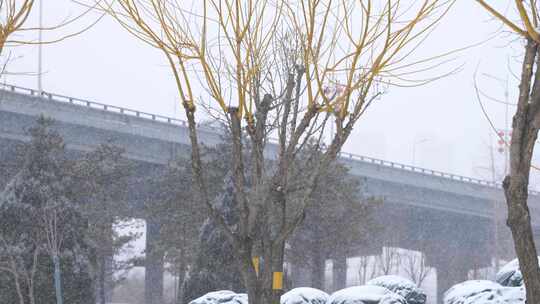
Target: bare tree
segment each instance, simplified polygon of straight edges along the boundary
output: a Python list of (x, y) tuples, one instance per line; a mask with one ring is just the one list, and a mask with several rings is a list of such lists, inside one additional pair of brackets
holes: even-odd
[(413, 282), (420, 288), (427, 277), (431, 272), (431, 268), (427, 265), (426, 260), (426, 255), (422, 252), (407, 251), (403, 253), (403, 256), (401, 260), (403, 269), (407, 275), (409, 279)]
[(361, 256), (359, 260), (358, 272), (359, 280), (358, 284), (363, 285), (370, 280), (376, 277), (377, 275), (377, 270), (375, 262), (376, 257), (370, 256)]
[(60, 255), (65, 235), (60, 223), (63, 222), (63, 215), (64, 211), (63, 205), (67, 202), (51, 202), (51, 204), (44, 206), (38, 220), (39, 221), (46, 240), (45, 244), (46, 251), (52, 258), (54, 269), (54, 283), (56, 299), (56, 304), (62, 304), (63, 300), (61, 280), (60, 259)]
[[(16, 244), (9, 242), (0, 234), (0, 272), (4, 271), (12, 275), (18, 299), (19, 299), (19, 304), (23, 304), (27, 303), (31, 304), (35, 304), (34, 287), (34, 281), (38, 264), (38, 259), (41, 249), (38, 244), (34, 244), (31, 248), (33, 257), (30, 263), (24, 260), (21, 250), (28, 247), (21, 244)], [(24, 240), (20, 240), (22, 244)]]
[[(88, 21), (84, 18), (94, 11), (94, 7), (89, 7), (73, 17), (64, 19), (64, 20), (55, 24), (31, 26), (30, 17), (32, 12), (36, 11), (39, 5), (36, 0), (0, 0), (0, 60), (1, 69), (0, 74), (6, 73), (6, 67), (11, 59), (11, 54), (6, 54), (6, 49), (16, 46), (25, 45), (33, 45), (57, 43), (78, 35), (86, 31), (92, 27), (102, 19), (103, 15)], [(54, 33), (54, 36), (47, 40), (37, 40), (32, 36), (39, 33), (40, 37), (42, 32)], [(67, 28), (67, 32), (60, 33)], [(76, 27), (71, 29), (72, 24)]]
[(381, 254), (377, 256), (375, 262), (377, 270), (380, 275), (388, 275), (397, 273), (399, 271), (402, 255), (401, 257), (400, 249), (395, 247), (383, 247)]
[(0, 53), (2, 53), (4, 47), (10, 36), (11, 36), (15, 33), (21, 29), (27, 20), (34, 6), (35, 0), (25, 0), (21, 1), (11, 0), (0, 0), (0, 13), (2, 14), (2, 18), (0, 22), (2, 31), (0, 33)]
[(540, 59), (539, 49), (540, 35), (537, 31), (539, 20), (537, 2), (533, 0), (529, 1), (515, 0), (515, 8), (519, 14), (520, 24), (516, 23), (509, 17), (483, 0), (475, 0), (485, 9), (507, 27), (520, 36), (525, 42), (517, 108), (513, 118), (510, 146), (510, 170), (503, 183), (508, 209), (508, 216), (507, 223), (511, 230), (517, 255), (527, 291), (527, 303), (540, 303), (540, 268), (538, 264), (537, 252), (534, 240), (527, 200), (532, 157), (540, 125), (540, 71), (539, 67)]
[[(190, 7), (182, 1), (160, 0), (120, 0), (101, 3), (100, 7), (115, 19), (131, 34), (162, 52), (170, 66), (186, 116), (190, 139), (193, 175), (201, 203), (206, 205), (210, 214), (223, 229), (234, 248), (239, 268), (249, 296), (249, 303), (279, 303), (283, 282), (283, 261), (285, 241), (302, 220), (318, 179), (336, 157), (367, 107), (382, 94), (388, 85), (418, 85), (433, 80), (410, 79), (426, 68), (426, 60), (411, 61), (411, 55), (453, 4), (453, 0), (424, 0), (405, 5), (401, 1), (315, 0), (297, 1), (277, 0), (203, 0)], [(233, 153), (231, 160), (240, 224), (230, 227), (212, 203), (201, 158), (196, 110), (198, 105), (205, 105), (225, 122), (231, 134)], [(295, 172), (297, 155), (311, 139), (323, 156), (313, 159), (308, 172)], [(289, 200), (287, 195), (293, 183), (302, 183), (302, 193)], [(255, 269), (251, 259), (261, 255), (261, 269)], [(204, 90), (200, 95), (195, 91), (200, 88)], [(270, 159), (275, 166), (266, 166)], [(324, 138), (329, 139), (328, 145), (323, 144)], [(270, 145), (271, 137), (277, 137)]]

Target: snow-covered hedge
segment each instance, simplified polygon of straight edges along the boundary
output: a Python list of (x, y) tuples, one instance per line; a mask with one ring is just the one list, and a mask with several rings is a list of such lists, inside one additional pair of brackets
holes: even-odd
[(495, 277), (496, 282), (482, 280), (468, 281), (455, 285), (444, 294), (444, 304), (525, 304), (525, 288), (523, 285), (523, 276), (519, 268), (518, 260), (516, 259), (503, 266), (499, 271)]
[(282, 295), (281, 300), (281, 304), (325, 304), (328, 302), (329, 296), (328, 294), (320, 290), (312, 288), (306, 287), (297, 288), (293, 289)]
[(395, 275), (387, 275), (375, 278), (367, 282), (366, 285), (380, 286), (384, 287), (393, 292), (401, 296), (406, 300), (408, 304), (425, 304), (427, 299), (425, 292), (419, 288), (418, 288), (416, 284), (409, 280)]
[(445, 294), (443, 302), (445, 304), (515, 304), (525, 304), (525, 291), (523, 287), (505, 287), (495, 282), (484, 280), (471, 280), (456, 285), (449, 289)]
[[(515, 259), (503, 266), (496, 275), (496, 281), (503, 286), (507, 286), (511, 287), (522, 286), (523, 284), (523, 277), (521, 272), (519, 268), (519, 263), (517, 259)], [(539, 259), (540, 261), (540, 256)]]
[(190, 304), (248, 304), (248, 299), (246, 294), (238, 294), (234, 292), (226, 290), (211, 292), (190, 302)]
[(346, 288), (333, 293), (330, 297), (328, 304), (407, 304), (406, 300), (401, 296), (383, 287), (377, 286), (371, 286), (366, 285), (362, 286), (358, 286)]
[[(340, 290), (330, 295), (320, 290), (312, 288), (305, 287), (293, 289), (286, 293), (281, 298), (281, 304), (425, 304), (426, 296), (413, 282), (397, 276), (383, 276), (369, 281), (367, 285), (351, 287)], [(224, 290), (212, 292), (190, 302), (190, 304), (247, 304), (247, 294), (237, 294), (231, 291)]]
[[(294, 289), (284, 294), (281, 299), (281, 304), (426, 304), (426, 294), (412, 282), (398, 276), (389, 276), (383, 276), (370, 280), (366, 285), (346, 288), (329, 295), (317, 289), (305, 287)], [(513, 260), (502, 268), (496, 275), (496, 282), (484, 280), (472, 280), (455, 285), (446, 292), (443, 300), (443, 304), (525, 304), (525, 290), (522, 276), (517, 260)], [(215, 291), (190, 302), (190, 304), (248, 304), (247, 294), (237, 294), (231, 291)]]

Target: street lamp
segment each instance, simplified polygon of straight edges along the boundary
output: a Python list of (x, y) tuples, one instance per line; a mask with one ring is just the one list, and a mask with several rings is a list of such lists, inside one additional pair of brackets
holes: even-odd
[(42, 54), (43, 50), (42, 41), (43, 15), (43, 0), (40, 0), (38, 4), (39, 4), (39, 19), (38, 40), (38, 76), (37, 74), (38, 80), (38, 87), (39, 95), (41, 96), (43, 90), (42, 83)]
[(423, 143), (430, 141), (431, 140), (427, 138), (423, 138), (425, 139), (417, 140), (413, 143), (412, 154), (412, 165), (415, 166), (416, 154), (416, 146)]

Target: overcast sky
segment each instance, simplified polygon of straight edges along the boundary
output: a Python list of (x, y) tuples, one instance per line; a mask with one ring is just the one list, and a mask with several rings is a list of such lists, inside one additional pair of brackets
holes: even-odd
[[(507, 35), (456, 54), (453, 65), (465, 65), (459, 73), (421, 87), (413, 88), (393, 88), (377, 103), (373, 105), (359, 123), (344, 150), (350, 152), (407, 164), (414, 163), (419, 166), (474, 177), (491, 178), (491, 173), (485, 169), (490, 163), (490, 143), (496, 144), (496, 139), (483, 115), (475, 96), (474, 73), (477, 68), (480, 88), (494, 97), (504, 99), (504, 83), (491, 80), (481, 74), (488, 74), (502, 78), (509, 78), (510, 102), (516, 96), (517, 83), (509, 73), (508, 62), (515, 73), (519, 68), (520, 43), (511, 41), (516, 37)], [(170, 73), (160, 53), (133, 38), (111, 20), (106, 18), (88, 32), (64, 42), (44, 47), (44, 90), (163, 115), (177, 116), (181, 113)], [(498, 26), (474, 1), (458, 1), (454, 8), (423, 47), (421, 54), (437, 54), (471, 45), (487, 39), (497, 31)], [(10, 50), (16, 58), (9, 67), (10, 72), (35, 72), (37, 68), (37, 47), (18, 47)], [(81, 10), (66, 0), (44, 1), (45, 23), (51, 24)], [(505, 128), (505, 106), (485, 100), (488, 111), (497, 128)], [(5, 80), (10, 83), (33, 88), (37, 87), (36, 76), (10, 75)], [(503, 159), (498, 155), (496, 159), (501, 172)]]

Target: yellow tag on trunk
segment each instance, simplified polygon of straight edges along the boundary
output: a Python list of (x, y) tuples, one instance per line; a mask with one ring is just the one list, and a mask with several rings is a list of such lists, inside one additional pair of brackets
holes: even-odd
[(259, 257), (253, 257), (252, 260), (253, 266), (255, 270), (257, 277), (259, 274), (259, 267), (260, 261)]
[(274, 272), (273, 275), (273, 290), (282, 290), (283, 288), (283, 272)]

